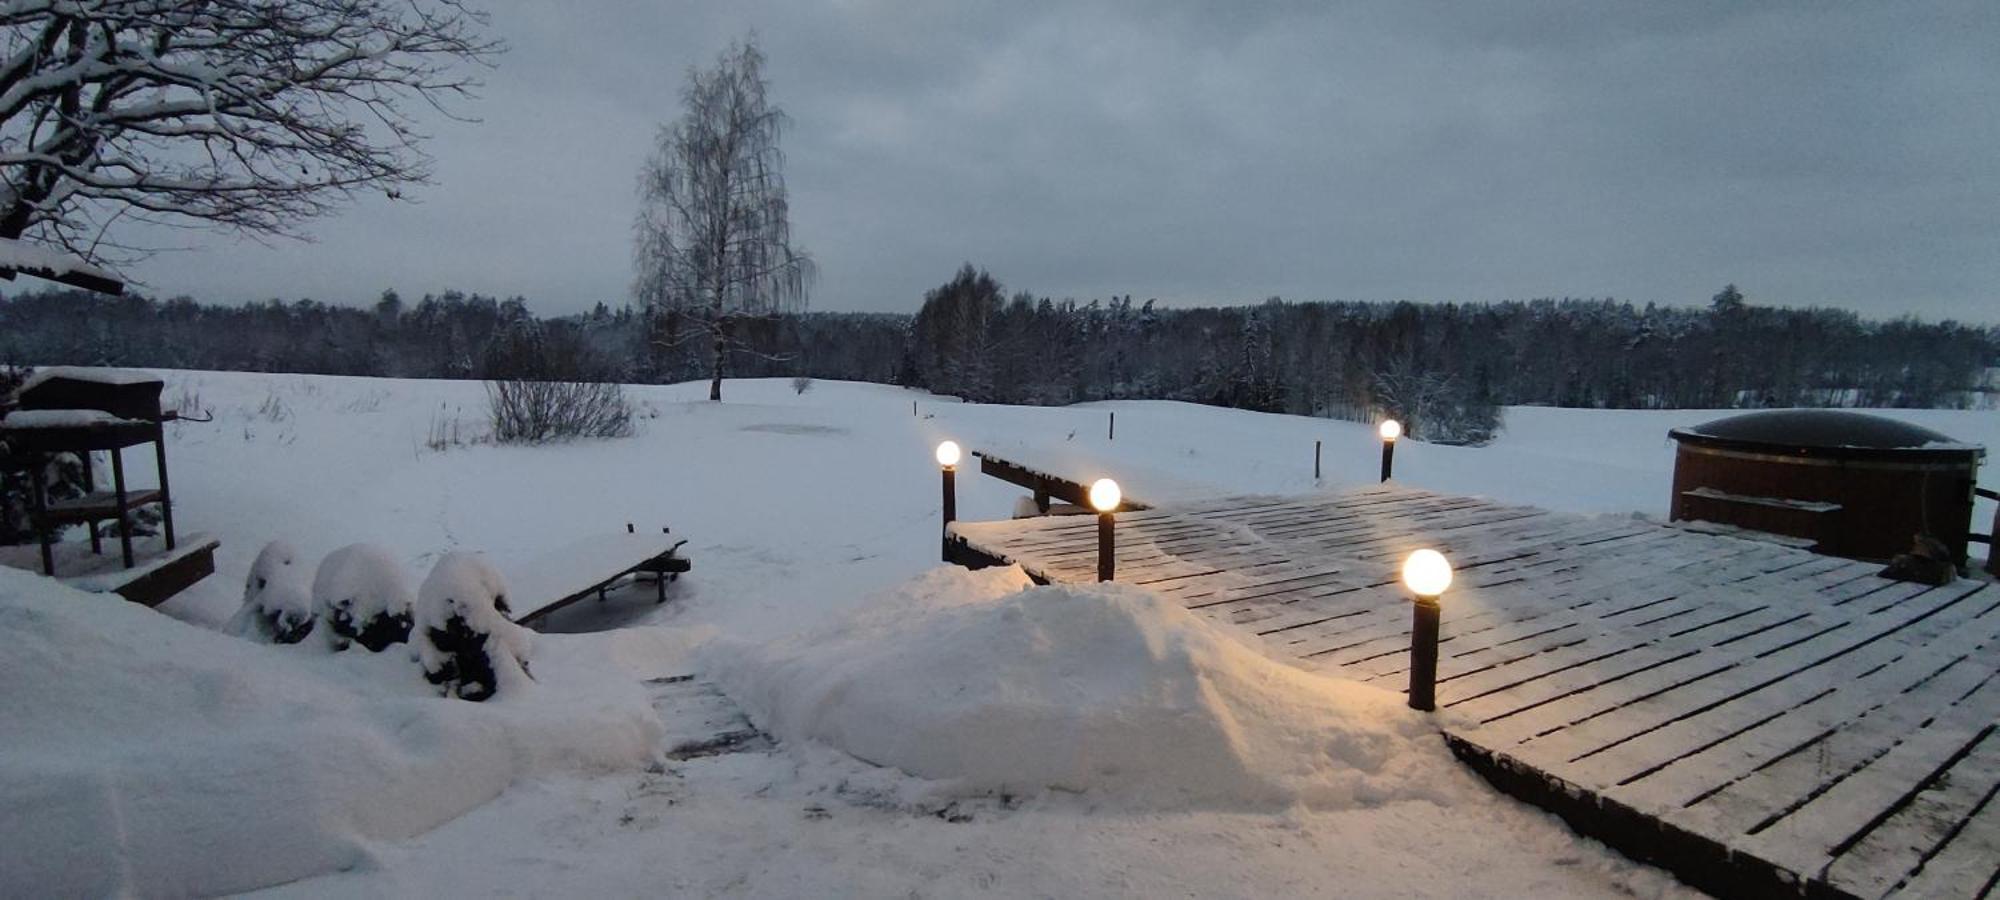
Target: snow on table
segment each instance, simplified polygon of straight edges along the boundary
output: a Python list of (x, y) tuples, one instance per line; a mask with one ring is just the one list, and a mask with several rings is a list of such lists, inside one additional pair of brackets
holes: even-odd
[(149, 371), (123, 368), (84, 366), (48, 366), (37, 368), (18, 389), (24, 392), (50, 380), (61, 379), (111, 385), (130, 385), (163, 382), (162, 376)]
[(670, 551), (680, 540), (666, 533), (610, 533), (584, 538), (501, 566), (511, 601), (513, 620), (520, 623), (547, 613), (594, 590)]
[[(1881, 579), (1878, 565), (1818, 555), (1798, 548), (1615, 517), (1584, 517), (1385, 485), (1329, 495), (1228, 497), (1122, 514), (1117, 519), (1117, 580), (1150, 586), (1206, 616), (1254, 631), (1274, 656), (1309, 669), (1394, 689), (1407, 685), (1410, 610), (1396, 570), (1410, 550), (1431, 546), (1451, 557), (1459, 576), (1445, 597), (1438, 666), (1438, 722), (1457, 754), (1504, 789), (1558, 812), (1581, 830), (1721, 894), (1769, 893), (1802, 882), (1837, 896), (1971, 896), (2000, 873), (2000, 605), (2000, 587), (1972, 579), (1935, 587)], [(1097, 575), (1094, 516), (952, 524), (948, 535), (964, 551), (1021, 567), (1044, 581), (1090, 582)]]
[(0, 419), (0, 429), (29, 429), (84, 428), (103, 426), (148, 425), (153, 423), (123, 418), (104, 411), (91, 409), (36, 409), (32, 410), (13, 410)]

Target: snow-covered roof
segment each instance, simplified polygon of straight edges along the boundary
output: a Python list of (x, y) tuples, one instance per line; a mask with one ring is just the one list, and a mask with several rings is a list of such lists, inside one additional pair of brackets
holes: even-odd
[(113, 294), (122, 293), (123, 279), (111, 271), (91, 264), (55, 248), (0, 237), (0, 270), (9, 276), (16, 271), (92, 290)]

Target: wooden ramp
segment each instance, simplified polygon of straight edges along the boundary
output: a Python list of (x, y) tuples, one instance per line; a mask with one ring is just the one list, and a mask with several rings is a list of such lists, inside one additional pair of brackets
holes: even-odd
[[(1557, 812), (1581, 831), (1724, 896), (1985, 897), (2000, 880), (2000, 681), (2000, 587), (1970, 579), (1935, 588), (1877, 578), (1878, 565), (1817, 555), (1782, 544), (1614, 517), (1585, 517), (1384, 485), (1332, 495), (1231, 497), (1119, 515), (1117, 580), (1152, 586), (1200, 613), (1256, 632), (1273, 655), (1317, 672), (1404, 690), (1411, 614), (1395, 570), (1410, 550), (1433, 546), (1451, 557), (1459, 576), (1444, 600), (1438, 683), (1439, 725), (1456, 753), (1504, 790)], [(1094, 516), (954, 524), (947, 535), (954, 558), (970, 563), (1016, 563), (1044, 582), (1095, 580)]]

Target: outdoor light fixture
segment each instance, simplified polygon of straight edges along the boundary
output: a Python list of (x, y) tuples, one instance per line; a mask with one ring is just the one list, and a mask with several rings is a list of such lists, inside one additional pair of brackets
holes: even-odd
[(1440, 607), (1439, 598), (1452, 582), (1453, 573), (1450, 565), (1443, 555), (1433, 549), (1418, 549), (1406, 559), (1401, 570), (1401, 580), (1414, 596), (1410, 673), (1408, 704), (1411, 708), (1427, 711), (1434, 710)]
[(1092, 484), (1088, 493), (1090, 503), (1098, 512), (1098, 580), (1103, 583), (1113, 580), (1115, 572), (1114, 512), (1122, 502), (1122, 494), (1116, 482), (1108, 478), (1101, 478)]
[(961, 449), (955, 441), (947, 440), (940, 443), (935, 450), (935, 457), (941, 468), (942, 480), (942, 518), (945, 531), (941, 538), (941, 556), (948, 563), (951, 559), (948, 529), (956, 517), (955, 486), (955, 467), (961, 458)]
[(1382, 441), (1380, 481), (1385, 482), (1391, 478), (1393, 456), (1395, 443), (1402, 433), (1401, 423), (1394, 419), (1387, 419), (1381, 423), (1378, 430)]

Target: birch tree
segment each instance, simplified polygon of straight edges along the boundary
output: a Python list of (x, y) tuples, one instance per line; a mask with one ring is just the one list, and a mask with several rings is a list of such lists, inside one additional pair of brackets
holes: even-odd
[(480, 35), (486, 17), (450, 0), (6, 0), (0, 3), (0, 236), (53, 245), (89, 260), (136, 255), (146, 249), (121, 243), (110, 227), (121, 219), (222, 228), (256, 236), (297, 235), (297, 226), (364, 190), (380, 190), (392, 198), (430, 178), (430, 166), (413, 113), (467, 97), (475, 84), (461, 67), (489, 62), (502, 46)]
[(635, 293), (642, 304), (665, 313), (678, 326), (669, 341), (701, 340), (707, 343), (711, 381), (710, 400), (719, 401), (727, 359), (736, 353), (756, 353), (740, 327), (745, 319), (804, 311), (814, 270), (811, 258), (791, 245), (780, 138), (787, 120), (782, 110), (768, 102), (762, 55), (753, 41), (732, 45), (710, 70), (691, 69), (683, 96), (684, 112), (676, 122), (661, 129), (655, 153), (644, 166), (640, 180), (641, 211), (635, 226)]

